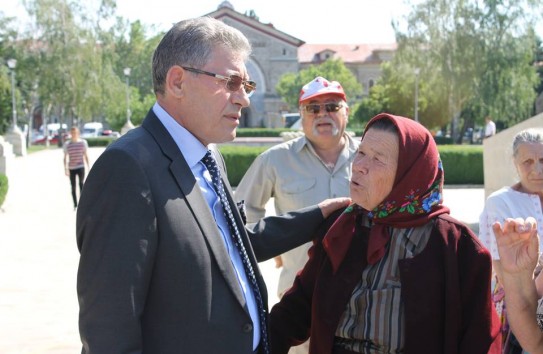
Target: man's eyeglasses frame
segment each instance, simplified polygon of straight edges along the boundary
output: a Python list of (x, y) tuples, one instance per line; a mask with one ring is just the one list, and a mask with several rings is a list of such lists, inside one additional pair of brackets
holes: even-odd
[(339, 111), (344, 106), (341, 102), (337, 103), (335, 102), (331, 102), (333, 103), (328, 103), (320, 104), (314, 103), (306, 104), (302, 106), (304, 110), (308, 113), (315, 114), (315, 115), (320, 113), (321, 109), (323, 108), (329, 113), (334, 113)]
[(225, 76), (218, 74), (190, 67), (180, 66), (184, 69), (190, 72), (207, 75), (218, 79), (226, 81), (226, 88), (232, 92), (237, 92), (242, 86), (244, 91), (249, 98), (253, 94), (256, 89), (256, 82), (248, 80), (243, 80), (243, 78), (238, 75)]

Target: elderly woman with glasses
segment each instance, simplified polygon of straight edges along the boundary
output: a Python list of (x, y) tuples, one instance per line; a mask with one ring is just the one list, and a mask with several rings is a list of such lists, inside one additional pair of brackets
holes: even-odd
[(296, 278), (292, 287), (271, 311), (271, 341), (273, 354), (287, 353), (289, 348), (311, 337), (310, 354), (365, 353), (500, 353), (501, 347), (498, 318), (490, 298), (491, 262), (490, 254), (467, 227), (449, 215), (449, 209), (442, 204), (443, 169), (435, 142), (426, 128), (411, 119), (380, 113), (368, 123), (352, 167), (350, 193), (353, 203), (339, 215), (332, 215), (322, 228), (310, 252), (310, 259)]

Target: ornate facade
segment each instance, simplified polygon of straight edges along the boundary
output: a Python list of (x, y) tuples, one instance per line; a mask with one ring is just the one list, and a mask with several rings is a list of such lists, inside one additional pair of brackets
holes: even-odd
[(303, 41), (277, 29), (271, 24), (262, 24), (252, 10), (249, 14), (243, 14), (236, 11), (228, 1), (224, 1), (219, 5), (217, 10), (206, 15), (218, 19), (231, 26), (240, 30), (248, 38), (252, 45), (253, 52), (247, 64), (247, 69), (251, 78), (258, 83), (258, 88), (251, 98), (251, 106), (243, 111), (241, 122), (241, 127), (278, 127), (282, 126), (281, 114), (286, 112), (288, 108), (277, 93), (275, 88), (281, 76), (287, 73), (295, 73), (311, 65), (318, 64), (330, 58), (341, 58), (345, 64), (353, 73), (362, 85), (365, 95), (380, 75), (380, 66), (382, 62), (390, 60), (396, 48), (396, 44), (353, 44), (349, 45), (307, 44)]

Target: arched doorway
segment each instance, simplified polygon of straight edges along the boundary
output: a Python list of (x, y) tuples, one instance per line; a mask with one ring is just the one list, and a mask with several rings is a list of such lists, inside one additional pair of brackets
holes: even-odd
[(264, 118), (266, 115), (264, 108), (264, 100), (266, 89), (266, 85), (265, 78), (262, 71), (257, 63), (253, 58), (249, 58), (246, 64), (247, 71), (250, 78), (257, 83), (257, 89), (250, 99), (250, 106), (241, 110), (240, 127), (258, 127), (263, 126)]

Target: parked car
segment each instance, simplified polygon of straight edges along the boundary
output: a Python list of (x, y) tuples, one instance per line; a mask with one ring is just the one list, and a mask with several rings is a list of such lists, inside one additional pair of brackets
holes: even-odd
[(284, 127), (287, 128), (291, 128), (293, 124), (295, 124), (300, 118), (300, 114), (298, 113), (287, 113), (282, 115), (283, 123)]
[(120, 133), (115, 131), (109, 130), (111, 129), (105, 129), (107, 130), (103, 130), (101, 135), (113, 138), (118, 138), (120, 137)]
[(101, 136), (104, 129), (102, 123), (98, 122), (88, 122), (90, 123), (85, 123), (81, 132), (81, 136), (82, 138), (95, 137)]
[(481, 144), (482, 142), (483, 132), (483, 128), (481, 127), (476, 127), (475, 129), (470, 127), (466, 129), (466, 130), (463, 137), (463, 143), (472, 144)]
[[(46, 137), (42, 135), (40, 136), (36, 136), (34, 140), (32, 142), (33, 145), (45, 145), (47, 140), (48, 140), (50, 145), (58, 145), (59, 141), (59, 135), (57, 132), (56, 134), (50, 135), (46, 138)], [(63, 142), (71, 138), (71, 135), (68, 133), (63, 133)]]

